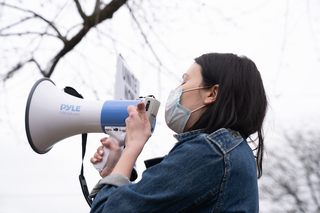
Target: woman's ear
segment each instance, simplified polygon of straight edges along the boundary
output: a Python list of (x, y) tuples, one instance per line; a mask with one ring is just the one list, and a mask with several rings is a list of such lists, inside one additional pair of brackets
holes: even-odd
[(219, 85), (217, 85), (219, 84), (215, 85), (211, 88), (210, 88), (204, 101), (205, 102), (203, 103), (207, 105), (215, 102), (217, 97)]

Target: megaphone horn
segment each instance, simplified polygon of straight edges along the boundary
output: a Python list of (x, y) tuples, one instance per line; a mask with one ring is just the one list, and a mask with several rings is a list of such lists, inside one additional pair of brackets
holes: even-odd
[[(128, 116), (127, 108), (130, 104), (136, 106), (141, 100), (124, 100), (118, 101), (114, 100), (108, 101), (90, 101), (78, 98), (68, 94), (58, 89), (55, 85), (53, 81), (48, 78), (42, 78), (35, 83), (31, 90), (27, 101), (25, 119), (26, 134), (30, 145), (34, 151), (40, 154), (47, 153), (52, 147), (56, 143), (71, 136), (84, 133), (106, 133), (106, 127), (125, 127), (125, 120)], [(154, 123), (160, 103), (157, 100), (154, 106), (154, 112), (148, 114), (150, 122)]]

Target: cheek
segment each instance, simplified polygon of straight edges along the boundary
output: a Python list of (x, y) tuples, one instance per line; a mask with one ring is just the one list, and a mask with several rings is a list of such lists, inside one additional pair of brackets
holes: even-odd
[(189, 92), (183, 93), (180, 99), (180, 104), (184, 107), (190, 110), (191, 111), (196, 108), (199, 104), (199, 97), (195, 96), (196, 92), (195, 91), (191, 91)]
[(192, 111), (204, 105), (204, 102), (200, 94), (196, 91), (193, 91), (189, 93), (191, 94), (186, 93), (181, 96), (180, 103), (182, 106)]
[(190, 97), (188, 93), (188, 92), (186, 93), (182, 93), (181, 97), (180, 98), (180, 104), (184, 107), (188, 109), (189, 109), (189, 104), (188, 104), (190, 101)]

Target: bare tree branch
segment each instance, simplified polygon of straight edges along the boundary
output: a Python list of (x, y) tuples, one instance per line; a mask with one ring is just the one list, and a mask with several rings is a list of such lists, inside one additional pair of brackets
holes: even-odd
[(158, 62), (160, 66), (162, 66), (162, 62), (161, 61), (150, 44), (147, 37), (143, 31), (141, 26), (139, 22), (137, 20), (131, 8), (128, 4), (126, 4), (127, 8), (128, 8), (133, 19), (137, 25), (140, 31), (140, 32), (149, 48), (154, 56)]
[(72, 50), (82, 39), (89, 31), (92, 27), (96, 25), (96, 21), (97, 19), (99, 24), (100, 23), (107, 19), (112, 18), (113, 14), (124, 4), (125, 4), (127, 0), (114, 0), (111, 2), (103, 8), (99, 14), (98, 19), (95, 17), (98, 13), (93, 13), (92, 15), (85, 19), (84, 20), (83, 28), (70, 40), (65, 43), (64, 47), (51, 61), (50, 66), (48, 66), (48, 68), (45, 72), (45, 77), (50, 77), (54, 70), (57, 64), (63, 56)]
[(78, 0), (74, 0), (75, 3), (77, 7), (79, 13), (83, 20), (84, 18), (84, 21), (87, 17), (85, 13), (84, 13), (80, 4)]
[(99, 23), (100, 11), (100, 4), (101, 6), (100, 0), (96, 0), (95, 8), (93, 13), (96, 14), (95, 26), (96, 25)]
[(64, 42), (66, 41), (65, 37), (63, 37), (59, 31), (54, 25), (54, 24), (46, 19), (42, 16), (38, 14), (33, 11), (24, 9), (19, 7), (7, 4), (3, 2), (1, 2), (0, 5), (6, 6), (14, 9), (29, 13), (33, 14), (34, 16), (39, 18), (49, 24), (49, 26), (50, 26), (55, 30), (58, 35), (57, 37), (63, 41)]
[(67, 30), (65, 38), (66, 37), (67, 37), (70, 32), (76, 28), (80, 26), (83, 26), (83, 24), (77, 24), (71, 27)]
[(49, 33), (44, 32), (44, 33), (39, 32), (35, 32), (27, 31), (28, 32), (14, 33), (0, 34), (1, 37), (13, 36), (17, 36), (30, 35), (35, 34), (33, 35), (38, 35), (42, 36), (46, 35), (47, 36), (55, 37), (57, 36)]
[(4, 28), (0, 29), (0, 33), (5, 30), (9, 29), (20, 24), (22, 24), (26, 21), (30, 19), (33, 19), (34, 17), (35, 16), (31, 17), (27, 17), (23, 19), (16, 23), (9, 25)]
[[(49, 78), (52, 74), (56, 66), (62, 57), (63, 57), (75, 47), (82, 40), (92, 27), (93, 27), (107, 19), (112, 18), (114, 13), (123, 5), (125, 4), (127, 0), (113, 0), (108, 4), (104, 6), (104, 8), (100, 9), (100, 1), (96, 0), (95, 8), (92, 15), (88, 16), (84, 13), (80, 4), (79, 0), (74, 0), (78, 12), (83, 19), (82, 28), (69, 40), (64, 36), (62, 36), (59, 30), (55, 27), (54, 23), (48, 20), (34, 11), (29, 10), (18, 7), (1, 2), (0, 5), (8, 7), (24, 12), (33, 14), (35, 17), (39, 18), (48, 24), (57, 34), (57, 36), (46, 32), (30, 32), (30, 31), (18, 33), (11, 33), (1, 34), (1, 36), (16, 36), (32, 34), (36, 34), (42, 36), (51, 36), (56, 37), (63, 41), (64, 45), (63, 47), (52, 59), (45, 70), (41, 69), (38, 63), (32, 58), (24, 62), (20, 62), (11, 70), (6, 74), (4, 80), (6, 80), (11, 77), (14, 73), (20, 69), (26, 64), (30, 62), (35, 62), (41, 72), (44, 76)], [(9, 29), (19, 23), (15, 23), (1, 30)], [(28, 19), (29, 18), (25, 18), (24, 21)], [(72, 29), (69, 29), (68, 33)]]
[(270, 196), (274, 204), (279, 203), (279, 207), (284, 202), (290, 203), (290, 199), (295, 201), (291, 203), (291, 207), (287, 207), (286, 212), (312, 212), (319, 212), (320, 208), (320, 194), (319, 187), (320, 189), (319, 165), (320, 153), (319, 149), (314, 146), (315, 144), (319, 144), (320, 139), (320, 135), (315, 133), (304, 133), (300, 130), (293, 134), (291, 130), (290, 133), (284, 134), (284, 138), (288, 145), (286, 151), (279, 154), (276, 152), (269, 152), (270, 159), (274, 159), (274, 163), (269, 168), (268, 166), (265, 173), (267, 180), (266, 182), (261, 183), (261, 194), (265, 193)]
[(31, 58), (23, 62), (18, 63), (14, 68), (4, 75), (3, 80), (4, 82), (12, 77), (15, 73), (16, 72), (19, 70), (25, 65), (31, 62), (34, 62), (39, 69), (41, 73), (44, 73), (40, 66), (34, 58)]

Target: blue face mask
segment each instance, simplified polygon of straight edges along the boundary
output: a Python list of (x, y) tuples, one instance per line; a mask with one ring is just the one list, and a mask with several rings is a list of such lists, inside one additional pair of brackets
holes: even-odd
[(180, 105), (180, 102), (181, 94), (188, 91), (200, 89), (204, 88), (205, 87), (200, 87), (182, 91), (182, 87), (181, 87), (176, 90), (171, 90), (171, 91), (167, 100), (165, 108), (165, 119), (166, 123), (170, 129), (177, 133), (182, 133), (191, 114), (192, 113), (204, 107), (206, 106), (204, 105), (192, 111)]

